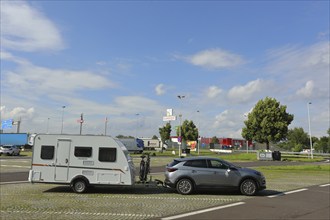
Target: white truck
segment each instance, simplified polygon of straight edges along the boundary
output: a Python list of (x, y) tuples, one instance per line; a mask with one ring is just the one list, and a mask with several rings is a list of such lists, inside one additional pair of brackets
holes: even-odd
[(70, 184), (74, 192), (81, 193), (86, 191), (89, 186), (94, 185), (128, 185), (130, 186), (135, 184), (135, 168), (132, 160), (126, 148), (120, 141), (109, 136), (79, 135), (65, 135), (43, 134), (37, 134), (34, 139), (31, 170), (29, 172), (29, 181), (32, 183), (43, 183)]
[(137, 139), (131, 138), (119, 138), (118, 140), (123, 143), (126, 148), (130, 153), (135, 153), (133, 154), (139, 153), (143, 153), (144, 148), (143, 141), (141, 139), (135, 138)]

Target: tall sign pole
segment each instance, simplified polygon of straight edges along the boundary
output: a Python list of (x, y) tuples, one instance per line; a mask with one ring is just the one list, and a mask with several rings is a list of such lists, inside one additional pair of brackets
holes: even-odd
[[(182, 123), (182, 105), (181, 108), (181, 113), (179, 115), (180, 122), (179, 133), (179, 140), (180, 138), (179, 143), (179, 157), (181, 157), (182, 139), (183, 141), (182, 134), (182, 127), (181, 129)], [(186, 97), (183, 95), (178, 95), (177, 97), (181, 100), (182, 100)]]

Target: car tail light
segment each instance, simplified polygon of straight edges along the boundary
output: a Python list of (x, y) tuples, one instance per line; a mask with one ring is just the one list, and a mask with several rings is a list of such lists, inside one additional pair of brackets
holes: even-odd
[(167, 170), (169, 172), (173, 172), (177, 170), (177, 168), (168, 167)]

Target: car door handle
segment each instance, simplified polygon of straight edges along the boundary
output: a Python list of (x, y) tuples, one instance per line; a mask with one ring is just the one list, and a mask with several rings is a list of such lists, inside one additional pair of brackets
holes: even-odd
[(68, 159), (65, 159), (65, 163), (68, 163)]
[(197, 171), (196, 170), (192, 170), (192, 173), (197, 173)]

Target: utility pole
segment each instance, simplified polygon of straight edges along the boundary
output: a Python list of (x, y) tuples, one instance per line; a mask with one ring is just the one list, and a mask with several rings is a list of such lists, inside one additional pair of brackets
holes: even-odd
[(61, 134), (63, 134), (63, 122), (64, 114), (64, 110), (66, 106), (62, 106), (62, 117), (61, 130)]
[(105, 121), (105, 137), (107, 134), (107, 128), (108, 118), (106, 116)]
[(84, 121), (83, 118), (83, 113), (81, 113), (80, 120), (80, 136), (82, 133), (82, 125)]
[(17, 133), (21, 132), (20, 131), (21, 118), (21, 116), (17, 122), (16, 121), (17, 125)]

